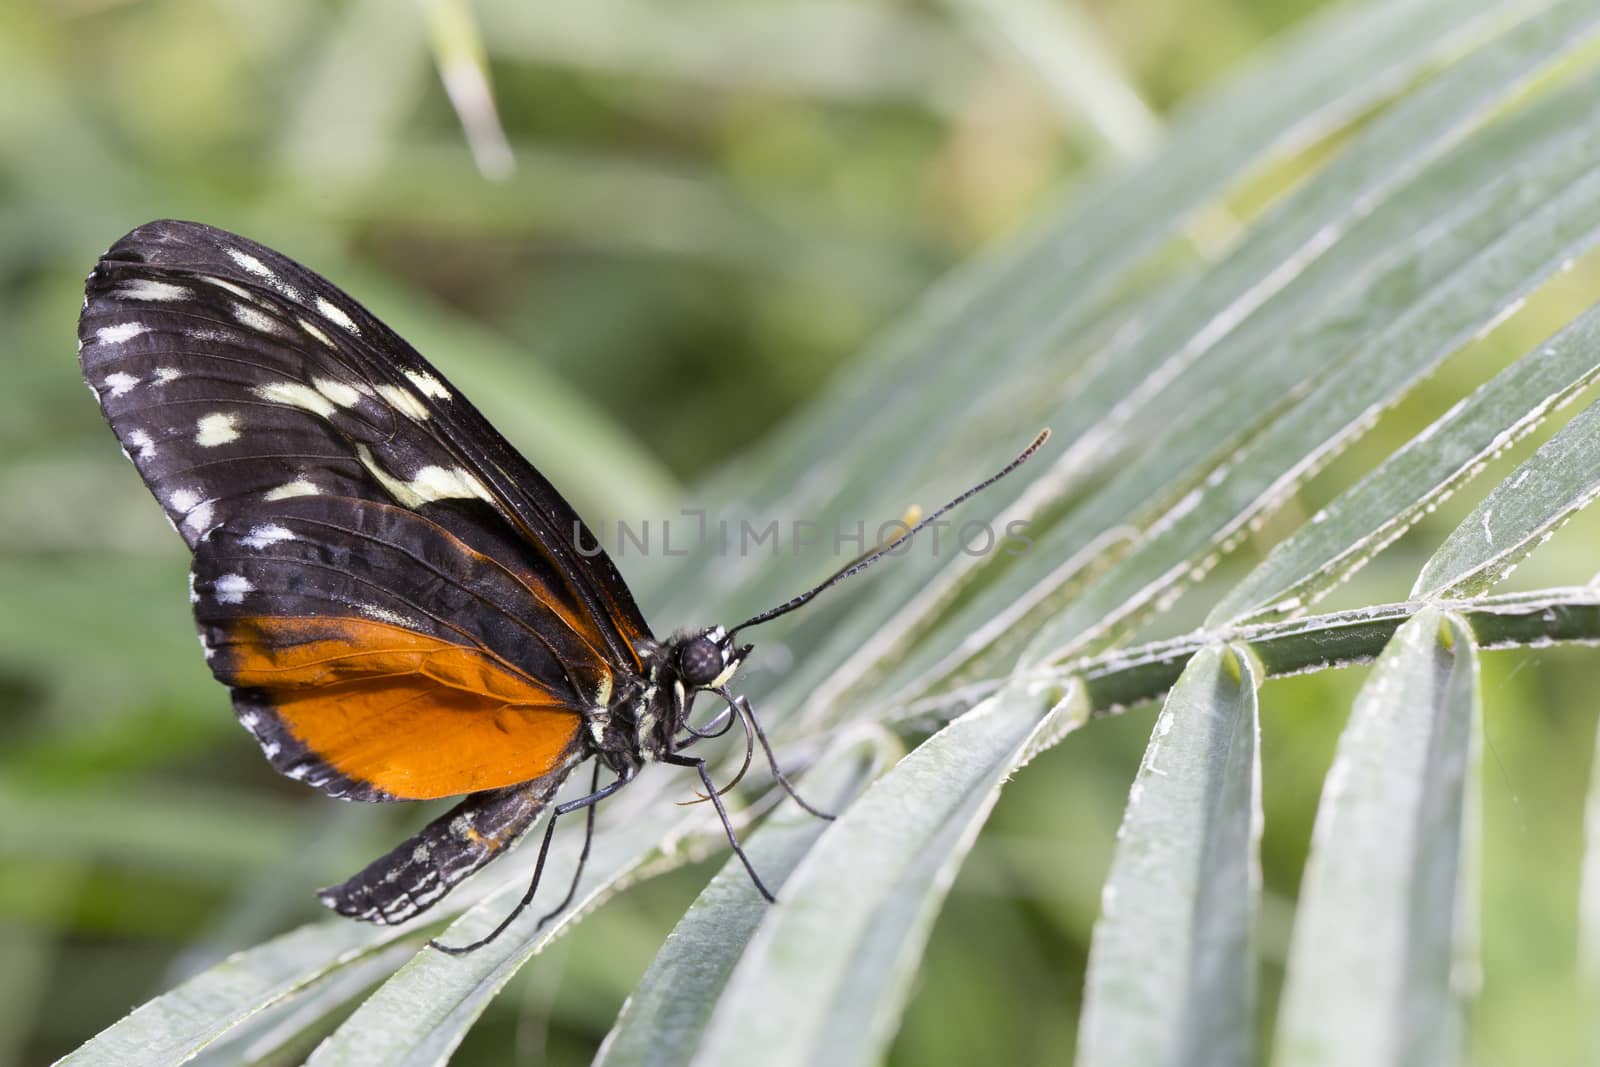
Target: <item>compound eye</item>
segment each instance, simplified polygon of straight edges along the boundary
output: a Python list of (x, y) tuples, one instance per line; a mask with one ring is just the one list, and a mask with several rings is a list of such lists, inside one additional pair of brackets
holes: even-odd
[(704, 687), (713, 682), (723, 671), (725, 666), (720, 648), (717, 643), (708, 638), (702, 636), (694, 638), (684, 645), (680, 657), (680, 672), (684, 682), (692, 687)]

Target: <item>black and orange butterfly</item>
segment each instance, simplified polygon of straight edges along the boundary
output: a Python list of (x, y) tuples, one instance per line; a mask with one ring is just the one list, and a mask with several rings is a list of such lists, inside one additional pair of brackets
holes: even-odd
[[(254, 242), (202, 224), (160, 220), (135, 229), (110, 248), (88, 277), (79, 333), (81, 369), (127, 454), (193, 553), (189, 590), (205, 654), (215, 676), (231, 689), (236, 713), (278, 771), (345, 800), (386, 801), (465, 797), (456, 807), (349, 880), (318, 895), (343, 915), (380, 923), (407, 921), (510, 847), (536, 819), (577, 764), (596, 757), (588, 794), (554, 807), (528, 891), (513, 912), (473, 949), (497, 936), (533, 898), (558, 816), (585, 808), (591, 834), (596, 803), (627, 785), (650, 760), (694, 768), (758, 890), (773, 899), (740, 848), (704, 760), (683, 750), (738, 723), (762, 745), (777, 781), (790, 790), (748, 702), (726, 688), (752, 647), (737, 643), (738, 632), (788, 612), (884, 555), (882, 545), (796, 598), (729, 629), (710, 627), (655, 639), (617, 569), (566, 501), (421, 355), (327, 279)], [(700, 729), (687, 721), (697, 692), (714, 691), (728, 706)], [(922, 520), (911, 533), (996, 479), (991, 478)], [(1011, 471), (1043, 443), (1046, 432), (994, 478)]]

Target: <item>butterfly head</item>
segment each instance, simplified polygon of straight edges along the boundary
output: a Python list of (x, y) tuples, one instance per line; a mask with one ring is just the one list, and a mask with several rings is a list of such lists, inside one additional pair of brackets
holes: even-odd
[(719, 626), (706, 629), (679, 639), (675, 644), (673, 659), (677, 675), (687, 689), (694, 690), (716, 690), (727, 684), (751, 650), (751, 645), (740, 646), (735, 643), (734, 636)]

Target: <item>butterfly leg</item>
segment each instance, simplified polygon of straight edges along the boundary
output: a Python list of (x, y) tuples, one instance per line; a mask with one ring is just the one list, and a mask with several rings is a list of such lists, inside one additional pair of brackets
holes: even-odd
[[(547, 913), (540, 918), (535, 930), (542, 929), (547, 922), (565, 910), (573, 900), (591, 850), (597, 809), (597, 804), (592, 803), (588, 805), (586, 813), (584, 841), (571, 883), (563, 900)], [(598, 793), (601, 764), (600, 759), (595, 759), (590, 794)]]
[(749, 728), (753, 730), (766, 756), (775, 779), (796, 804), (811, 815), (832, 822), (837, 816), (817, 809), (802, 798), (789, 781), (779, 766), (772, 748), (747, 698), (742, 696), (734, 698), (723, 688), (717, 691), (739, 714)]
[[(741, 767), (726, 784), (717, 791), (719, 795), (726, 795), (736, 787), (748, 771), (753, 761), (754, 743), (749, 723), (743, 711), (739, 711), (736, 719), (743, 726), (746, 742), (746, 749)], [(693, 800), (678, 802), (679, 806), (687, 806), (704, 802), (711, 798), (705, 794), (697, 792)], [(690, 737), (690, 745), (700, 737)], [(725, 713), (737, 710), (730, 706)], [(735, 718), (730, 718), (729, 723), (730, 727)]]
[[(592, 810), (595, 804), (618, 791), (631, 781), (633, 776), (629, 774), (618, 778), (606, 786), (587, 795), (555, 806), (543, 837), (532, 877), (526, 891), (513, 909), (488, 935), (464, 946), (447, 946), (435, 939), (429, 941), (429, 946), (451, 955), (463, 955), (489, 944), (508, 928), (531, 902), (539, 886), (556, 824), (560, 816), (587, 807)], [(585, 859), (587, 854), (587, 842), (586, 838)]]
[(768, 902), (776, 903), (775, 895), (765, 886), (738, 840), (720, 795), (712, 782), (705, 759), (669, 754), (662, 757), (661, 761), (673, 765), (694, 768), (698, 773), (715, 807), (733, 851), (742, 862), (755, 886)]

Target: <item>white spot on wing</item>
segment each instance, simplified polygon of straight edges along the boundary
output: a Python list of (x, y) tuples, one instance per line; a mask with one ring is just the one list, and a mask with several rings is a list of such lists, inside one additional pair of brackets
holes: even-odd
[(361, 604), (356, 607), (364, 615), (377, 621), (407, 628), (415, 628), (413, 621), (398, 613), (375, 605), (367, 604)]
[(142, 430), (135, 429), (128, 432), (126, 438), (127, 442), (135, 449), (137, 458), (142, 459), (154, 457), (157, 453), (157, 449), (149, 434)]
[(234, 283), (222, 278), (209, 275), (202, 275), (201, 280), (243, 299), (254, 301), (255, 298), (250, 291)]
[(133, 279), (123, 284), (114, 294), (123, 299), (162, 302), (170, 302), (190, 299), (194, 296), (192, 291), (182, 286), (150, 279)]
[(234, 303), (231, 308), (232, 314), (242, 324), (254, 330), (272, 335), (278, 331), (278, 324), (274, 319), (253, 307), (239, 303)]
[(237, 428), (237, 415), (219, 412), (205, 415), (198, 420), (195, 443), (202, 447), (216, 447), (237, 440), (240, 435)]
[(303, 409), (324, 418), (333, 414), (336, 409), (330, 399), (315, 388), (297, 382), (276, 382), (255, 387), (252, 392), (262, 399)]
[(300, 298), (298, 291), (285, 283), (257, 258), (239, 249), (229, 247), (224, 250), (241, 269), (257, 277), (261, 278), (290, 299), (298, 302)]
[(125, 322), (97, 329), (97, 338), (100, 343), (109, 344), (119, 344), (150, 331), (149, 327), (139, 322)]
[(213, 509), (213, 502), (209, 500), (204, 500), (189, 510), (184, 519), (184, 524), (198, 533), (208, 530), (211, 524)]
[(139, 383), (140, 379), (123, 372), (118, 372), (107, 376), (103, 384), (111, 390), (110, 395), (115, 398), (124, 395)]
[(181, 373), (175, 368), (169, 367), (161, 367), (156, 370), (154, 379), (154, 383), (158, 385), (164, 385), (181, 377)]
[(226, 247), (225, 251), (236, 264), (248, 273), (269, 280), (275, 277), (271, 271), (257, 258), (233, 247)]
[(430, 417), (427, 408), (414, 394), (402, 387), (384, 384), (376, 386), (379, 394), (394, 408), (415, 421), (421, 421)]
[(298, 497), (319, 495), (320, 490), (315, 484), (303, 478), (301, 478), (270, 490), (263, 494), (263, 500), (268, 501), (276, 501)]
[(266, 524), (253, 527), (249, 535), (241, 539), (241, 544), (249, 548), (260, 550), (279, 542), (294, 540), (295, 536), (292, 531), (280, 525), (274, 524)]
[(396, 478), (380, 466), (365, 445), (357, 445), (357, 456), (366, 468), (401, 505), (412, 508), (443, 499), (480, 499), (493, 504), (494, 499), (480, 480), (464, 469), (429, 466), (421, 468), (409, 482)]
[(319, 312), (330, 321), (354, 334), (360, 335), (359, 328), (347, 312), (324, 297), (318, 296), (316, 300), (316, 307)]
[(243, 575), (230, 573), (219, 576), (212, 585), (216, 600), (221, 603), (234, 604), (242, 603), (244, 596), (256, 589)]
[[(196, 577), (193, 571), (190, 571), (188, 577), (188, 595), (191, 603), (199, 603), (200, 597), (196, 589)], [(201, 635), (201, 641), (202, 647), (206, 647), (206, 643), (203, 635)]]
[(314, 324), (307, 320), (296, 318), (299, 324), (306, 333), (324, 345), (331, 348), (336, 347), (330, 337)]
[(421, 371), (407, 370), (403, 373), (424, 396), (447, 400), (452, 399), (452, 395), (439, 380), (430, 374)]
[(315, 378), (313, 382), (315, 389), (334, 403), (342, 407), (353, 407), (359, 400), (362, 394), (359, 389), (346, 383), (326, 378)]
[(428, 466), (418, 471), (411, 483), (413, 489), (426, 499), (459, 498), (474, 497), (493, 503), (494, 499), (479, 479), (463, 469)]
[(193, 490), (181, 489), (173, 492), (168, 499), (170, 509), (181, 514), (186, 513), (199, 504), (201, 499), (199, 493)]

